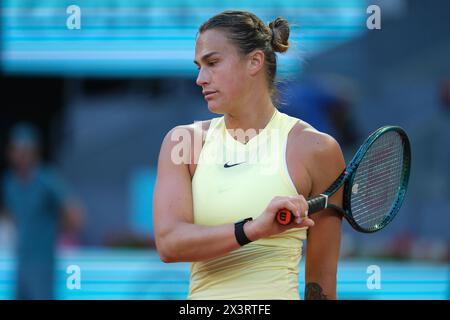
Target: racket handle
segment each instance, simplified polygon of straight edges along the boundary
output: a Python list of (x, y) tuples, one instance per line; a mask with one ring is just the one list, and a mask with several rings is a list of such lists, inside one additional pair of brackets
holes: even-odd
[(328, 196), (326, 195), (322, 195), (322, 194), (318, 196), (311, 199), (307, 201), (308, 205), (308, 214), (312, 214), (316, 212), (320, 211), (326, 208), (327, 208), (328, 202)]
[(282, 225), (287, 225), (291, 223), (294, 219), (294, 217), (293, 213), (289, 210), (285, 209), (282, 209), (278, 211), (276, 215), (277, 222)]
[[(307, 201), (308, 205), (308, 214), (312, 214), (321, 210), (327, 207), (328, 201), (328, 196), (324, 195), (320, 195)], [(290, 210), (286, 209), (282, 209), (277, 212), (276, 217), (277, 222), (282, 225), (288, 225), (294, 221), (295, 217), (293, 213)]]

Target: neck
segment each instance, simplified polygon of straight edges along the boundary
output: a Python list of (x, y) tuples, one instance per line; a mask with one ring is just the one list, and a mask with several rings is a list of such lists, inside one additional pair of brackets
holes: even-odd
[(232, 130), (241, 129), (245, 131), (249, 129), (259, 130), (265, 128), (271, 119), (275, 111), (275, 108), (268, 93), (267, 95), (254, 96), (252, 99), (245, 99), (248, 101), (239, 106), (231, 112), (224, 115), (225, 124), (228, 130)]

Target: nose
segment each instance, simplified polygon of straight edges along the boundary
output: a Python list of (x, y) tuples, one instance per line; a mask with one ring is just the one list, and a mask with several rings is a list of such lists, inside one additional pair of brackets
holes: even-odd
[(209, 76), (207, 74), (206, 70), (205, 70), (202, 68), (200, 68), (196, 81), (196, 84), (199, 86), (204, 86), (204, 85), (209, 83)]

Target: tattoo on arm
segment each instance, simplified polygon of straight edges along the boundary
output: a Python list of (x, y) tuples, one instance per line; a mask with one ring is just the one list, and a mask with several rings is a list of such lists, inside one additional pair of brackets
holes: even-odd
[(324, 293), (323, 295), (323, 290), (321, 286), (317, 283), (312, 282), (307, 284), (305, 288), (305, 299), (308, 300), (328, 300), (328, 298)]

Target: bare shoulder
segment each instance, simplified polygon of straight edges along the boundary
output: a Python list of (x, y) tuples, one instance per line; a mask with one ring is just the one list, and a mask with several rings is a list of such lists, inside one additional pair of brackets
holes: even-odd
[(331, 136), (325, 133), (319, 131), (307, 123), (300, 120), (292, 129), (289, 135), (289, 141), (292, 148), (292, 151), (300, 157), (307, 158), (311, 160), (326, 157), (332, 157), (330, 158), (340, 157), (342, 153), (338, 142)]
[(296, 185), (298, 190), (302, 190), (304, 194), (309, 196), (315, 194), (317, 190), (325, 188), (335, 180), (345, 167), (345, 163), (340, 146), (336, 140), (331, 136), (317, 130), (307, 123), (303, 121), (299, 121), (292, 129), (288, 137), (288, 147), (287, 154), (289, 171)]
[(192, 124), (180, 125), (177, 126), (168, 131), (164, 138), (162, 145), (162, 149), (169, 146), (175, 147), (174, 146), (180, 143), (185, 143), (187, 148), (189, 148), (189, 151), (192, 151), (195, 146), (195, 142), (201, 141), (200, 148), (203, 144), (211, 122), (211, 120), (206, 120), (204, 121), (199, 121)]
[(206, 120), (204, 121), (199, 121), (192, 124), (184, 125), (180, 125), (173, 128), (167, 133), (161, 147), (160, 155), (162, 157), (164, 153), (166, 158), (170, 156), (171, 159), (175, 164), (188, 166), (189, 172), (192, 178), (196, 168), (201, 150), (205, 142), (206, 134), (210, 126), (211, 120)]
[(201, 136), (206, 135), (207, 132), (209, 128), (211, 121), (212, 120), (205, 120), (203, 121), (198, 121), (194, 123), (191, 124), (179, 125), (173, 128), (166, 134), (165, 139), (165, 140), (169, 139), (172, 140), (177, 137), (183, 137), (187, 134), (191, 140), (198, 135)]

